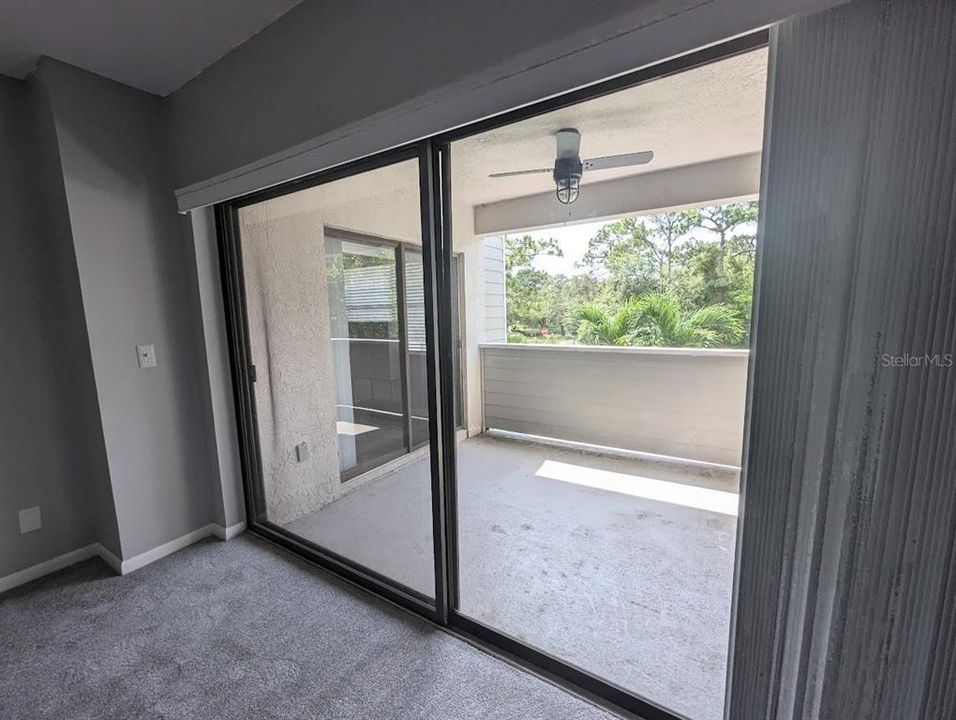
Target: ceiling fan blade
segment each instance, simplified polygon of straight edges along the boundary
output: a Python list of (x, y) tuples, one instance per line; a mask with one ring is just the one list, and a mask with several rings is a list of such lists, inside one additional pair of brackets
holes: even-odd
[(617, 155), (588, 159), (583, 161), (583, 168), (585, 171), (594, 170), (599, 170), (639, 165), (649, 163), (653, 158), (655, 154), (651, 151), (646, 151), (642, 152)]
[(534, 169), (494, 173), (490, 174), (489, 177), (492, 178), (516, 176), (526, 175), (542, 173), (551, 173), (554, 168), (541, 168), (537, 169)]

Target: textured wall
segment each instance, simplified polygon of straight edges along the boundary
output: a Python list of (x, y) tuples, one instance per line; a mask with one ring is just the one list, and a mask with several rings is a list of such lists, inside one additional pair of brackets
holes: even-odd
[[(879, 718), (883, 720), (949, 720), (956, 716), (956, 369), (946, 366), (947, 355), (956, 353), (956, 6), (948, 0), (859, 0), (849, 6), (780, 26), (773, 37), (771, 115), (765, 147), (759, 254), (759, 293), (738, 591), (728, 718)], [(938, 357), (943, 365), (908, 365), (904, 355)]]
[[(328, 226), (414, 243), (421, 243), (417, 167), (413, 160), (240, 209), (240, 229), (252, 361), (257, 369), (255, 396), (268, 520), (283, 525), (318, 509), (369, 481), (372, 477), (359, 477), (341, 483), (336, 438), (335, 387), (326, 278), (324, 227)], [(312, 455), (304, 462), (297, 461), (295, 445), (307, 441)]]

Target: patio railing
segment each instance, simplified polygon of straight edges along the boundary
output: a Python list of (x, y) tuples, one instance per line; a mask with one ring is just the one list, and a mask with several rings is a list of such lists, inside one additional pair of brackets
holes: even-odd
[(516, 344), (482, 344), (481, 348), (483, 427), (739, 467), (741, 459), (748, 356), (747, 350), (722, 350)]

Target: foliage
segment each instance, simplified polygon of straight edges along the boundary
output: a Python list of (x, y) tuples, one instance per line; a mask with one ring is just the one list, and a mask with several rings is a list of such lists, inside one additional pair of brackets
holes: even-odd
[(667, 347), (712, 347), (737, 344), (744, 332), (744, 327), (739, 317), (731, 307), (723, 304), (712, 304), (690, 311), (682, 309), (678, 300), (670, 295), (654, 294), (640, 299), (636, 303), (630, 344)]
[(641, 309), (641, 301), (630, 299), (611, 313), (592, 303), (580, 306), (577, 311), (580, 321), (577, 332), (577, 337), (580, 342), (588, 344), (615, 345), (625, 345), (630, 344)]
[(553, 281), (550, 275), (533, 267), (534, 259), (539, 255), (562, 256), (562, 250), (554, 238), (536, 239), (529, 235), (519, 237), (507, 236), (505, 244), (505, 259), (507, 310), (513, 334), (533, 337), (540, 333), (541, 329), (555, 324), (554, 294), (552, 290)]
[(562, 256), (560, 244), (554, 239), (530, 236), (506, 237), (505, 260), (509, 342), (578, 342), (596, 344), (716, 347), (745, 345), (749, 339), (754, 270), (755, 237), (752, 231), (759, 210), (756, 201), (665, 213), (642, 218), (623, 218), (602, 226), (589, 241), (587, 251), (577, 266), (584, 272), (571, 275), (552, 275), (537, 268), (534, 260), (543, 255)]

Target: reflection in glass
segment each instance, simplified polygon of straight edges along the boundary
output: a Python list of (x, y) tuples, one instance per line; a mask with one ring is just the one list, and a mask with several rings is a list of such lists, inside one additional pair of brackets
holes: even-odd
[(431, 531), (431, 480), (427, 441), (427, 394), (424, 389), (424, 306), (421, 253), (421, 214), (417, 160), (408, 160), (241, 207), (238, 212), (250, 358), (257, 371), (253, 387), (264, 506), (258, 517), (424, 597), (434, 597), (434, 558)]
[(396, 277), (395, 247), (345, 240), (327, 233), (325, 240), (328, 295), (336, 400), (337, 441), (340, 468), (344, 478), (351, 477), (406, 452), (406, 420)]
[(428, 407), (424, 294), (422, 253), (418, 250), (404, 249), (404, 271), (406, 304), (409, 390), (411, 445), (415, 447), (428, 442)]

